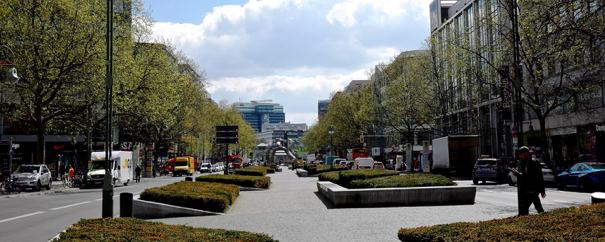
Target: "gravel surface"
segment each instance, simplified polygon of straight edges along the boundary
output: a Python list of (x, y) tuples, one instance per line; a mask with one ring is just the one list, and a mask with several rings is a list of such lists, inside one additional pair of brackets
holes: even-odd
[(513, 216), (517, 215), (517, 208), (478, 203), (471, 205), (442, 206), (388, 207), (364, 208), (336, 208), (317, 191), (317, 177), (299, 177), (292, 171), (282, 166), (282, 171), (270, 175), (272, 182), (269, 190), (263, 191), (242, 191), (234, 204), (225, 215), (213, 216), (169, 218), (151, 220), (171, 224), (181, 224), (195, 227), (218, 228), (232, 230), (239, 230), (267, 234), (282, 242), (297, 241), (399, 241), (396, 234), (400, 228), (409, 228), (459, 222), (476, 222)]

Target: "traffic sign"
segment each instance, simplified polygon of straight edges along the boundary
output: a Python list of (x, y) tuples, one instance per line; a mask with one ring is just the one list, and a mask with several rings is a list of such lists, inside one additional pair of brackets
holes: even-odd
[(372, 150), (372, 156), (379, 156), (380, 154), (380, 147), (373, 147)]
[(236, 125), (225, 125), (221, 126), (216, 126), (216, 144), (238, 144), (238, 126)]

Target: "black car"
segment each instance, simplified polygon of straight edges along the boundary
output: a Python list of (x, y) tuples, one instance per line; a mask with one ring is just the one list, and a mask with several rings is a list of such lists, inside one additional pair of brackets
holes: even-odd
[(479, 181), (483, 181), (484, 184), (486, 180), (487, 181), (494, 181), (498, 183), (504, 182), (506, 177), (505, 169), (505, 165), (503, 161), (499, 159), (495, 158), (481, 158), (483, 159), (478, 159), (473, 168), (472, 177), (473, 183), (477, 185)]

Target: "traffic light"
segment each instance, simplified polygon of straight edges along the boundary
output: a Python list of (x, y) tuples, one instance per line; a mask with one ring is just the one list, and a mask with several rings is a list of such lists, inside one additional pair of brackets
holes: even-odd
[(362, 136), (364, 135), (360, 136), (360, 143), (364, 143), (364, 136)]

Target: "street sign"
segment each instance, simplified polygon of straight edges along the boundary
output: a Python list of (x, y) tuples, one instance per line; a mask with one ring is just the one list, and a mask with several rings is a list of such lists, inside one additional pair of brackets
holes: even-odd
[(216, 144), (238, 144), (238, 126), (236, 125), (225, 125), (221, 126), (216, 126)]
[(380, 147), (373, 147), (372, 150), (372, 156), (379, 156), (380, 154)]

